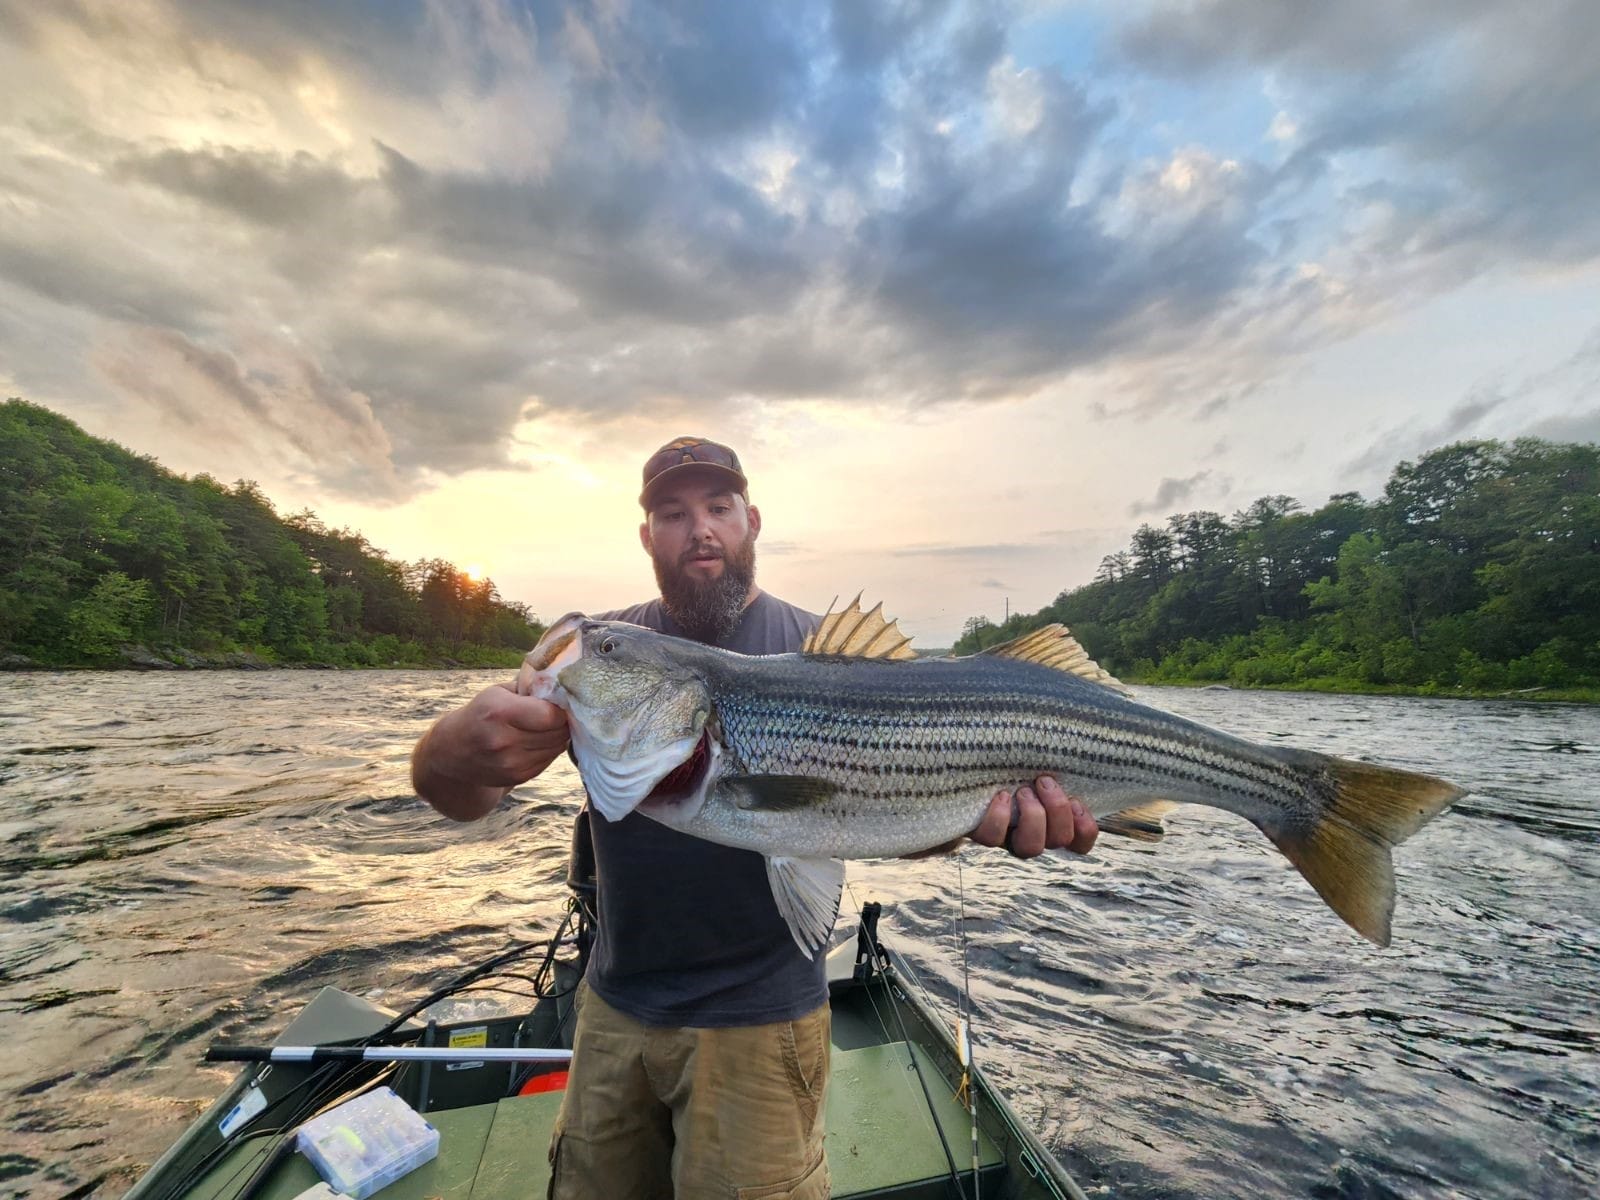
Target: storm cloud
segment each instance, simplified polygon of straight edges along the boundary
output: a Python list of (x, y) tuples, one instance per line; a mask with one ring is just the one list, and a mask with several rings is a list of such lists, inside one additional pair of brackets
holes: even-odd
[(1175, 507), (1186, 503), (1212, 475), (1211, 470), (1203, 470), (1184, 478), (1163, 478), (1153, 496), (1146, 500), (1138, 501), (1129, 506), (1128, 512), (1131, 517), (1156, 512), (1170, 512)]
[(1600, 122), (1600, 80), (1593, 67), (1600, 53), (1600, 24), (1587, 0), (1557, 0), (1533, 6), (1509, 6), (1489, 0), (1426, 0), (1404, 4), (1359, 0), (1334, 5), (1294, 6), (1267, 0), (1211, 0), (1193, 5), (1159, 7), (1121, 33), (1120, 44), (1131, 63), (1191, 83), (1240, 70), (1272, 72), (1292, 150), (1284, 174), (1315, 178), (1337, 171), (1349, 180), (1338, 188), (1367, 247), (1400, 254), (1397, 274), (1474, 271), (1486, 255), (1500, 261), (1509, 246), (1526, 257), (1556, 262), (1600, 253), (1600, 211), (1591, 201), (1600, 186), (1600, 156), (1593, 151)]
[[(1371, 0), (1289, 17), (1279, 5), (1238, 0), (1154, 11), (1108, 33), (1094, 70), (1078, 73), (1029, 55), (1034, 8), (956, 3), (711, 5), (691, 21), (677, 6), (499, 2), (332, 7), (152, 0), (135, 14), (111, 0), (44, 6), (0, 0), (0, 66), (12, 97), (0, 122), (0, 290), (11, 379), (19, 389), (61, 390), (60, 347), (79, 346), (90, 368), (80, 385), (192, 428), (211, 410), (251, 423), (292, 469), (337, 492), (399, 497), (436, 474), (507, 465), (512, 431), (538, 413), (600, 423), (646, 410), (709, 412), (734, 401), (819, 401), (904, 408), (1016, 400), (1092, 372), (1122, 401), (1099, 410), (1114, 419), (1174, 412), (1212, 420), (1313, 348), (1350, 335), (1406, 299), (1434, 293), (1507, 261), (1573, 263), (1600, 255), (1596, 23), (1575, 2), (1521, 14), (1488, 3), (1393, 6)], [(1217, 77), (1271, 73), (1284, 117), (1240, 144), (1150, 143), (1124, 98), (1133, 83), (1206, 90)], [(1153, 507), (1183, 501), (1204, 473), (1163, 482)]]
[(1570, 354), (1549, 368), (1513, 377), (1502, 374), (1479, 381), (1439, 418), (1429, 422), (1412, 418), (1388, 428), (1344, 468), (1371, 485), (1397, 461), (1420, 456), (1433, 448), (1461, 440), (1530, 436), (1552, 441), (1600, 442), (1600, 411), (1592, 400), (1600, 386), (1600, 329), (1595, 330)]

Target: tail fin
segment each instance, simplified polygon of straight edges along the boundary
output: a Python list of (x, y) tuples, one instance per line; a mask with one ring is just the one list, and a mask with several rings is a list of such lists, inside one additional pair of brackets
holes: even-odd
[(1319, 819), (1310, 829), (1268, 831), (1268, 835), (1335, 912), (1355, 930), (1382, 947), (1389, 945), (1395, 893), (1391, 851), (1467, 791), (1434, 776), (1319, 755), (1317, 769), (1333, 782), (1334, 794)]

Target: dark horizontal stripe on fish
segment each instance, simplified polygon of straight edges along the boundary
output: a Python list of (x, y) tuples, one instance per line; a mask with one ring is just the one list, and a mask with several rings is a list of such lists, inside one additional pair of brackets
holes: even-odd
[[(766, 773), (779, 774), (799, 774), (828, 779), (855, 795), (867, 798), (915, 798), (933, 800), (968, 793), (972, 788), (984, 786), (1021, 786), (1031, 781), (1019, 777), (1013, 761), (923, 766), (891, 765), (878, 767), (856, 763), (840, 763), (817, 760), (803, 760)], [(1184, 790), (1173, 785), (1186, 782), (1199, 790), (1224, 790), (1225, 781), (1196, 774), (1129, 770), (1125, 763), (1100, 764), (1082, 761), (1067, 763), (1042, 757), (1021, 760), (1038, 763), (1035, 769), (1084, 783), (1143, 783), (1155, 792)], [(911, 780), (940, 781), (943, 787), (918, 786)], [(760, 767), (752, 767), (752, 773), (764, 773)]]
[[(1290, 778), (1295, 774), (1289, 764), (1243, 762), (1222, 752), (1193, 743), (1169, 740), (1146, 728), (1128, 731), (1002, 719), (986, 725), (967, 719), (944, 721), (854, 723), (838, 722), (782, 728), (757, 719), (746, 728), (746, 721), (724, 718), (725, 739), (735, 744), (757, 746), (765, 742), (842, 748), (878, 753), (888, 751), (900, 754), (991, 749), (1004, 745), (1037, 744), (1035, 735), (1045, 737), (1051, 750), (1082, 754), (1090, 746), (1098, 757), (1132, 759), (1146, 752), (1214, 769), (1238, 766), (1261, 772), (1263, 778)], [(1027, 735), (998, 741), (1009, 733)]]
[[(1131, 720), (1101, 723), (1105, 714), (1096, 713), (1091, 720), (1067, 713), (1060, 702), (994, 710), (986, 720), (969, 710), (887, 714), (863, 704), (856, 707), (871, 719), (852, 718), (847, 709), (808, 706), (803, 715), (762, 697), (754, 702), (741, 697), (724, 708), (724, 725), (730, 747), (745, 762), (774, 773), (797, 765), (820, 766), (825, 774), (932, 774), (950, 769), (945, 756), (986, 752), (1000, 769), (1024, 752), (1043, 766), (1092, 762), (1120, 768), (1136, 779), (1180, 779), (1265, 800), (1302, 794), (1307, 780), (1289, 764), (1256, 762), (1175, 736), (1182, 731), (1158, 722)], [(1046, 734), (1049, 740), (996, 737), (996, 733), (1022, 730)], [(941, 755), (941, 762), (919, 763), (917, 757)]]
[[(858, 800), (874, 802), (873, 815), (879, 817), (916, 815), (916, 805), (933, 805), (995, 786), (997, 778), (1003, 778), (1004, 771), (993, 769), (965, 769), (939, 773), (948, 786), (935, 790), (912, 790), (894, 785), (892, 780), (854, 781), (834, 780), (845, 785), (847, 796)], [(861, 815), (858, 809), (840, 801), (836, 796), (807, 807), (818, 815), (849, 818)], [(1094, 770), (1075, 770), (1072, 778), (1084, 782), (1117, 782), (1120, 777), (1117, 773)], [(1016, 779), (1011, 786), (1022, 786), (1028, 781)], [(893, 801), (909, 807), (888, 807)]]
[[(1125, 760), (1096, 763), (1081, 758), (1067, 762), (1062, 756), (1041, 750), (1009, 759), (961, 763), (909, 764), (904, 762), (880, 764), (799, 756), (779, 762), (746, 764), (750, 773), (797, 774), (826, 778), (853, 795), (868, 799), (916, 798), (931, 801), (968, 793), (977, 786), (1019, 786), (1029, 781), (1018, 777), (1015, 765), (1018, 761), (1035, 763), (1034, 769), (1084, 783), (1098, 782), (1139, 784), (1156, 794), (1165, 794), (1180, 799), (1187, 794), (1231, 791), (1280, 803), (1285, 795), (1300, 795), (1298, 787), (1267, 796), (1262, 788), (1239, 788), (1237, 779), (1217, 772), (1161, 770)], [(928, 786), (935, 780), (942, 786)]]

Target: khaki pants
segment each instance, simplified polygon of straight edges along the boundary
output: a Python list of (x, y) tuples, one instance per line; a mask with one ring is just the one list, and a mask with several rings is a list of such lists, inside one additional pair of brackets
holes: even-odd
[(823, 1145), (823, 1097), (829, 1071), (830, 1012), (827, 1005), (799, 1019), (758, 1026), (702, 1029), (649, 1027), (613, 1009), (584, 984), (580, 986), (571, 1073), (551, 1145), (550, 1200), (828, 1200), (830, 1185)]

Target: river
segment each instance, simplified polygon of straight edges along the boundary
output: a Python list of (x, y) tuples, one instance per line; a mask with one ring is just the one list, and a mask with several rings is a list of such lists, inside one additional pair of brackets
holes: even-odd
[[(1112, 1197), (1594, 1197), (1600, 1182), (1600, 710), (1578, 706), (1143, 688), (1139, 698), (1250, 737), (1417, 767), (1455, 779), (1473, 793), (1396, 853), (1399, 897), (1392, 948), (1373, 948), (1344, 927), (1253, 828), (1212, 810), (1182, 809), (1157, 847), (1105, 838), (1087, 860), (1057, 854), (1028, 863), (974, 846), (947, 860), (851, 864), (846, 911), (869, 898), (886, 902), (885, 935), (909, 955), (930, 993), (948, 1001), (962, 973), (956, 916), (963, 902), (979, 1061), (1087, 1188)], [(581, 789), (565, 763), (516, 793), (484, 822), (452, 825), (411, 795), (406, 755), (427, 721), (498, 677), (490, 672), (385, 672), (39, 673), (0, 675), (0, 1129), (0, 1196), (118, 1196), (224, 1085), (231, 1073), (198, 1063), (208, 1042), (268, 1040), (320, 986), (333, 985), (397, 1005), (516, 938), (546, 932), (561, 909), (566, 843)]]

